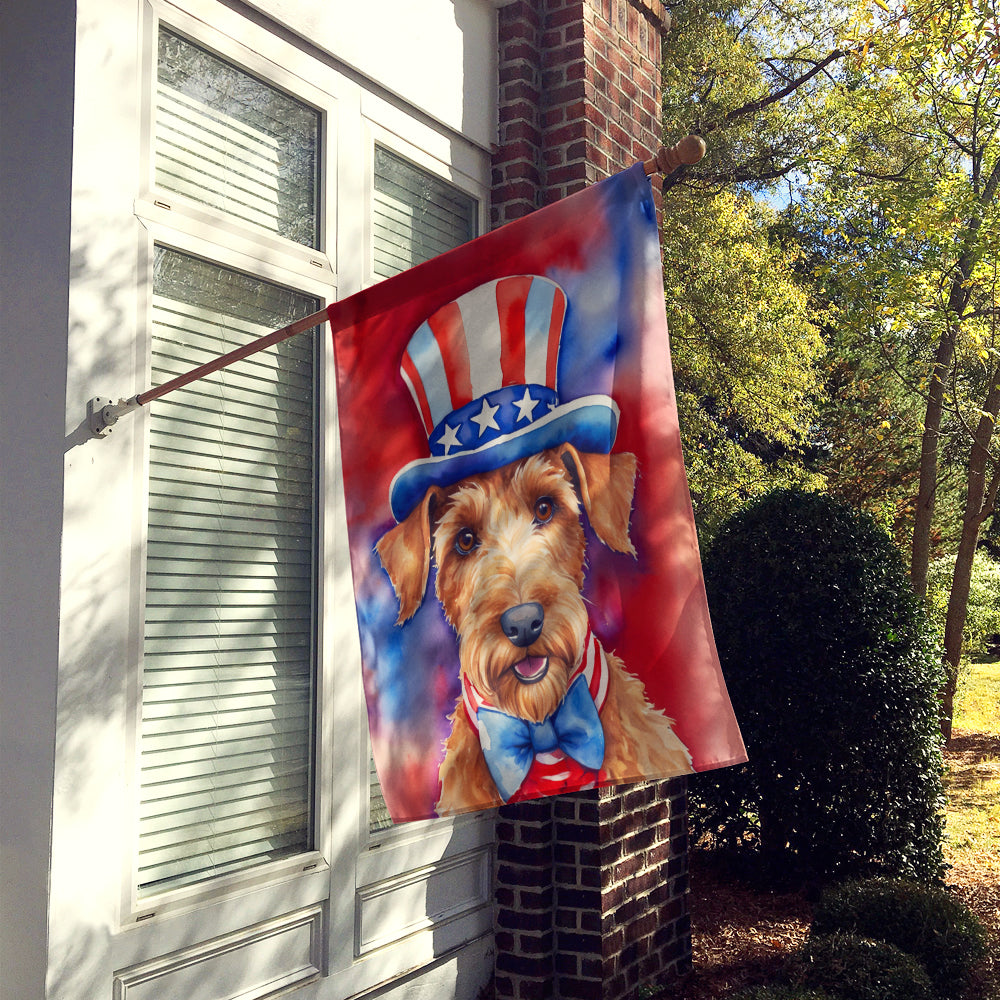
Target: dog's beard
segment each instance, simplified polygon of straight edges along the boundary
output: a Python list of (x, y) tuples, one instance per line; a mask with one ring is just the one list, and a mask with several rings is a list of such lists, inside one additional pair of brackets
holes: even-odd
[[(553, 713), (566, 694), (569, 677), (580, 661), (587, 631), (587, 617), (583, 602), (578, 598), (573, 601), (556, 601), (545, 605), (545, 626), (541, 638), (524, 649), (511, 644), (498, 628), (462, 634), (459, 647), (462, 669), (495, 707), (508, 714), (538, 723)], [(544, 669), (544, 676), (536, 680), (533, 676)], [(543, 669), (538, 661), (543, 659), (547, 662)], [(530, 667), (523, 662), (530, 659)]]

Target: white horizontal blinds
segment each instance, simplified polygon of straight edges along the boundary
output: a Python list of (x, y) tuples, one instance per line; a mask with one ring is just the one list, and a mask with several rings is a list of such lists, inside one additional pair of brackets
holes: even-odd
[(375, 147), (374, 241), (374, 272), (380, 278), (389, 277), (470, 240), (477, 234), (477, 201), (466, 193), (381, 147)]
[[(474, 198), (459, 189), (380, 146), (375, 146), (374, 170), (373, 229), (374, 272), (380, 278), (387, 278), (469, 241), (478, 234), (478, 203)], [(369, 779), (370, 788), (369, 811), (370, 832), (376, 832), (392, 825), (375, 768), (374, 761), (370, 756)]]
[[(312, 848), (312, 740), (314, 705), (315, 413), (315, 334), (312, 330), (175, 391), (150, 407), (150, 462), (144, 651), (142, 676), (141, 793), (138, 863), (140, 894), (181, 886)], [(152, 352), (152, 384), (158, 384), (317, 309), (315, 298), (158, 246), (154, 266)]]
[(159, 44), (154, 139), (155, 182), (158, 189), (177, 193), (240, 220), (309, 247), (318, 246), (317, 205), (319, 186), (317, 182), (320, 116), (317, 111), (161, 26)]

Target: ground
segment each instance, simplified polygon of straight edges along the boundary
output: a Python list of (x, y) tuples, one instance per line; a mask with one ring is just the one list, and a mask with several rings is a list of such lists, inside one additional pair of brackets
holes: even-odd
[[(771, 892), (746, 885), (725, 869), (711, 851), (694, 850), (690, 854), (693, 972), (662, 994), (663, 1000), (721, 1000), (743, 987), (772, 981), (788, 954), (805, 941), (811, 919), (810, 892)], [(1000, 735), (956, 731), (946, 750), (949, 798), (947, 858), (951, 866), (945, 883), (980, 917), (991, 935), (991, 953), (970, 990), (970, 1000), (1000, 1000), (1000, 855), (992, 838), (1000, 823)], [(979, 819), (969, 823), (970, 805)], [(976, 823), (989, 830), (986, 837)]]

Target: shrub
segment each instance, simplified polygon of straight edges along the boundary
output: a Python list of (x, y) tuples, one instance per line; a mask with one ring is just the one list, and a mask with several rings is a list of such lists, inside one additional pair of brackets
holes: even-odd
[(806, 877), (887, 874), (931, 880), (942, 874), (943, 792), (937, 693), (943, 678), (938, 652), (922, 604), (912, 591), (899, 556), (888, 536), (867, 516), (830, 497), (784, 489), (770, 494), (727, 521), (705, 556), (705, 574), (715, 633), (728, 687), (751, 760), (745, 765), (695, 777), (690, 783), (694, 834), (711, 833), (722, 846), (751, 849), (755, 866)]
[(829, 888), (823, 894), (815, 909), (812, 931), (814, 935), (848, 932), (890, 943), (921, 961), (940, 996), (959, 998), (973, 968), (987, 953), (986, 935), (981, 923), (963, 904), (942, 888), (923, 886), (902, 879), (873, 879)]
[(800, 985), (809, 988), (821, 988), (836, 996), (838, 1000), (933, 1000), (934, 993), (927, 972), (918, 960), (890, 944), (847, 934), (838, 934), (811, 938), (799, 956), (794, 974)]

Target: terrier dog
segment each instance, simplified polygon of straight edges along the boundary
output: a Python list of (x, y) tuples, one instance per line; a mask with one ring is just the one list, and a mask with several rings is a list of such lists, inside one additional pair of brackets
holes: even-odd
[(435, 592), (457, 636), (463, 694), (457, 700), (439, 774), (441, 787), (436, 812), (445, 815), (559, 791), (692, 771), (691, 756), (673, 730), (673, 721), (648, 702), (642, 682), (591, 636), (582, 590), (586, 563), (581, 507), (598, 539), (617, 553), (636, 555), (628, 531), (637, 464), (633, 454), (589, 454), (565, 443), (490, 471), (469, 476), (448, 487), (432, 486), (406, 518), (382, 536), (375, 547), (400, 602), (398, 625), (410, 618), (423, 602), (432, 557), (437, 569)]

